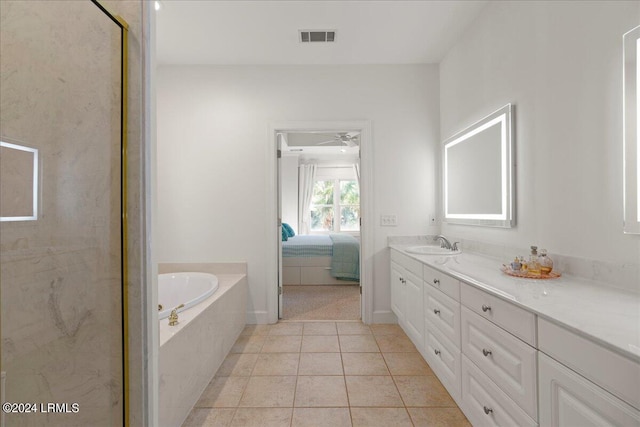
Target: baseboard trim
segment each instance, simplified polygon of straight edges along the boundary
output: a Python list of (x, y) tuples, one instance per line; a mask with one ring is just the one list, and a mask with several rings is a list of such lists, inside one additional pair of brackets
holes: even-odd
[(374, 310), (372, 318), (372, 323), (395, 324), (399, 323), (396, 316), (392, 311), (388, 310), (380, 310), (375, 312)]

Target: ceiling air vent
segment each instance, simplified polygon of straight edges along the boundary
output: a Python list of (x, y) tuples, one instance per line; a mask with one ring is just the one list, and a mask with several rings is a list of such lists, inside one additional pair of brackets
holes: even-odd
[(299, 32), (300, 36), (299, 40), (304, 43), (325, 42), (335, 42), (335, 30), (300, 30)]

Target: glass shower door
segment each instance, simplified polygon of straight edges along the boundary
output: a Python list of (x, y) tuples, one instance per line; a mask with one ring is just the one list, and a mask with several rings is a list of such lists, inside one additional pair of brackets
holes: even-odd
[(122, 29), (92, 1), (21, 1), (1, 0), (0, 5), (0, 157), (0, 288), (1, 330), (0, 369), (6, 376), (2, 400), (14, 405), (3, 407), (5, 426), (106, 426), (123, 425), (124, 415), (123, 314), (123, 266), (121, 150), (122, 120)]

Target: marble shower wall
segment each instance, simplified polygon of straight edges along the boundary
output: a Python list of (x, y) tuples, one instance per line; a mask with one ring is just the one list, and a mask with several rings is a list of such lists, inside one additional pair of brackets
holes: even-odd
[(50, 414), (6, 415), (7, 426), (86, 426), (117, 425), (122, 423), (122, 394), (120, 202), (120, 29), (90, 1), (2, 1), (0, 5), (0, 131), (2, 140), (39, 149), (40, 159), (39, 218), (35, 221), (0, 223), (1, 366), (6, 373), (6, 399), (13, 402), (78, 403), (81, 410), (76, 414)]

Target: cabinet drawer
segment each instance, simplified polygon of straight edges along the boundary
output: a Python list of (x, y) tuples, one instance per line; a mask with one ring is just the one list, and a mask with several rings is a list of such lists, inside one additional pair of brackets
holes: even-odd
[(425, 318), (442, 332), (456, 347), (460, 348), (460, 304), (456, 301), (431, 286), (424, 286), (425, 296), (425, 300), (424, 304), (425, 312)]
[(455, 279), (451, 277), (425, 265), (423, 268), (423, 277), (425, 282), (441, 291), (456, 301), (460, 301), (460, 283)]
[(397, 250), (391, 248), (391, 260), (415, 275), (422, 279), (422, 263), (405, 255)]
[(438, 378), (457, 402), (460, 397), (460, 380), (461, 352), (457, 347), (441, 334), (442, 333), (428, 321), (425, 321), (425, 351), (423, 355)]
[(536, 358), (537, 350), (463, 306), (461, 312), (461, 346), (463, 353), (481, 369), (488, 377), (520, 406), (532, 419), (537, 419)]
[(557, 427), (568, 426), (592, 426), (596, 427), (619, 426), (640, 426), (640, 412), (596, 385), (542, 353), (539, 353), (540, 420), (540, 425)]
[(502, 426), (506, 427), (519, 426), (537, 426), (536, 422), (532, 419), (467, 358), (463, 355), (461, 368), (462, 382), (462, 400), (464, 412), (474, 426)]
[(640, 364), (555, 324), (543, 319), (538, 319), (539, 349), (570, 368), (604, 388), (636, 408), (640, 409)]
[(481, 316), (500, 326), (531, 345), (536, 347), (536, 319), (534, 314), (469, 285), (463, 283), (461, 286), (461, 302), (466, 306)]

